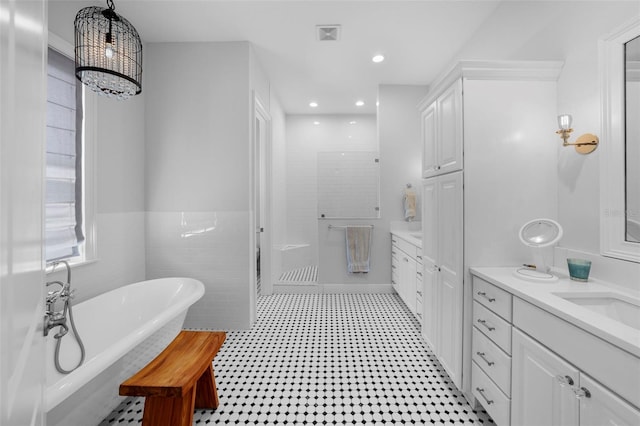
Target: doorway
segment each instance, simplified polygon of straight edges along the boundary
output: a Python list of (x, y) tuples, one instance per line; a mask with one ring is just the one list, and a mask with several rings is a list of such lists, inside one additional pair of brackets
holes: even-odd
[(270, 190), (271, 138), (271, 118), (259, 97), (254, 92), (253, 144), (254, 148), (254, 180), (253, 184), (254, 192), (255, 253), (255, 285), (253, 295), (255, 300), (258, 296), (272, 294), (271, 265), (271, 222)]

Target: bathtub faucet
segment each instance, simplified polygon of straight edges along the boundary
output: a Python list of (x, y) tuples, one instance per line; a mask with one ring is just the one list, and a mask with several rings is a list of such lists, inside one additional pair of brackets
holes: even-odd
[[(70, 267), (66, 261), (59, 261), (52, 263), (52, 273), (60, 263), (64, 264), (67, 270), (67, 282), (63, 282), (58, 280), (47, 282), (45, 286), (57, 285), (61, 287), (58, 290), (48, 291), (46, 298), (46, 309), (44, 323), (44, 335), (47, 336), (50, 330), (56, 327), (61, 327), (54, 337), (58, 340), (67, 333), (69, 329), (67, 325), (66, 311), (69, 300), (73, 297), (73, 293), (70, 288)], [(56, 311), (55, 306), (58, 301), (63, 302), (63, 310)]]

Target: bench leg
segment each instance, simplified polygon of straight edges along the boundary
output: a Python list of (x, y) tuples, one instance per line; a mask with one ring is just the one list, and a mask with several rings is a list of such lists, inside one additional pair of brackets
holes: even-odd
[(215, 380), (214, 373), (212, 364), (210, 364), (208, 369), (206, 369), (198, 380), (196, 386), (195, 408), (201, 408), (215, 409), (219, 407), (219, 402)]
[(145, 403), (144, 408), (142, 426), (192, 426), (193, 422), (195, 397), (195, 385), (184, 397), (154, 397), (150, 396), (145, 398)]

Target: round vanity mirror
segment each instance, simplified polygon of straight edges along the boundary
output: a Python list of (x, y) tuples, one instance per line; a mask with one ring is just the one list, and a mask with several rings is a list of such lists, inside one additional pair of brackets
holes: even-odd
[(550, 246), (558, 242), (561, 238), (563, 234), (562, 227), (557, 222), (550, 219), (535, 219), (522, 226), (519, 233), (520, 240), (526, 245), (532, 247), (543, 247)]
[(535, 219), (524, 224), (519, 231), (519, 238), (524, 245), (531, 247), (533, 258), (533, 263), (524, 265), (516, 270), (516, 274), (521, 278), (537, 281), (550, 282), (559, 280), (556, 276), (551, 273), (549, 265), (553, 257), (553, 247), (562, 237), (563, 233), (562, 226), (552, 219)]

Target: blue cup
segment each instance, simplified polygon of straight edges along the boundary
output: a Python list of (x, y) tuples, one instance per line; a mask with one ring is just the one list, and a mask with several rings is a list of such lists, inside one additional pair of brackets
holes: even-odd
[(567, 261), (570, 278), (572, 280), (584, 282), (588, 281), (589, 273), (590, 273), (591, 261), (582, 259), (568, 258)]

